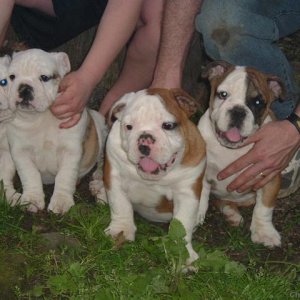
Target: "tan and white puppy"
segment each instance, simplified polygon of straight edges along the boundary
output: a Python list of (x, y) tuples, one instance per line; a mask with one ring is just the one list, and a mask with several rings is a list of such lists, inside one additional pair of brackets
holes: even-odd
[(54, 190), (47, 210), (57, 213), (66, 213), (74, 203), (73, 197), (78, 179), (88, 173), (96, 163), (100, 155), (104, 143), (105, 133), (104, 118), (96, 111), (85, 109), (78, 124), (68, 129), (59, 128), (60, 121), (51, 113), (49, 108), (56, 98), (60, 81), (65, 74), (71, 70), (68, 55), (62, 52), (50, 53), (37, 49), (30, 49), (14, 54), (9, 69), (9, 77), (11, 82), (10, 97), (10, 107), (15, 113), (15, 117), (7, 126), (7, 133), (13, 159), (23, 187), (23, 192), (20, 203), (28, 205), (28, 209), (34, 212), (44, 209), (45, 205), (43, 188), (43, 184), (50, 184), (55, 183)]
[(15, 173), (15, 167), (11, 156), (8, 142), (6, 132), (6, 126), (7, 122), (13, 118), (13, 114), (9, 108), (8, 101), (9, 85), (10, 85), (8, 77), (8, 69), (11, 59), (8, 55), (0, 58), (0, 180), (2, 180), (7, 200), (11, 203), (15, 203), (20, 198), (20, 194), (15, 191), (13, 184), (13, 180)]
[(261, 243), (267, 246), (281, 246), (281, 237), (272, 224), (272, 215), (280, 185), (280, 176), (276, 177), (257, 192), (249, 191), (242, 193), (227, 191), (226, 187), (238, 174), (221, 181), (217, 181), (217, 174), (231, 163), (249, 151), (254, 144), (242, 147), (243, 141), (264, 124), (271, 121), (270, 105), (273, 100), (282, 96), (283, 88), (281, 81), (276, 77), (261, 73), (252, 68), (232, 65), (222, 61), (210, 63), (203, 74), (209, 78), (211, 85), (211, 92), (209, 108), (199, 122), (198, 127), (206, 142), (207, 162), (198, 216), (198, 222), (203, 223), (208, 205), (210, 192), (215, 200), (217, 205), (230, 223), (237, 227), (243, 220), (238, 210), (237, 206), (247, 206), (255, 203), (250, 230), (252, 242)]
[(122, 233), (125, 239), (131, 241), (135, 239), (136, 227), (134, 221), (134, 211), (138, 212), (142, 217), (155, 222), (168, 222), (173, 218), (179, 219), (186, 230), (187, 249), (190, 256), (188, 263), (194, 261), (198, 256), (192, 247), (191, 241), (193, 229), (195, 228), (205, 162), (205, 146), (202, 138), (197, 128), (188, 118), (195, 110), (196, 106), (194, 100), (181, 90), (150, 89), (124, 95), (112, 108), (110, 114), (110, 119), (115, 120), (108, 136), (104, 169), (104, 182), (111, 211), (111, 222), (105, 233), (115, 237)]

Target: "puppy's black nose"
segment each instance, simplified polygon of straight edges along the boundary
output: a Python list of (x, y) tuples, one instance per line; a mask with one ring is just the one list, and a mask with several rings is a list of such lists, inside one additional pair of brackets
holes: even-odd
[(141, 145), (138, 146), (139, 151), (144, 155), (147, 156), (149, 156), (151, 150), (149, 146), (141, 144)]
[(30, 85), (26, 84), (20, 84), (19, 89), (18, 87), (19, 96), (22, 100), (22, 102), (29, 102), (33, 100), (33, 89)]
[(242, 125), (245, 118), (247, 114), (247, 111), (243, 108), (245, 107), (239, 106), (235, 106), (228, 112), (230, 113), (231, 121), (231, 126), (234, 127), (240, 128)]

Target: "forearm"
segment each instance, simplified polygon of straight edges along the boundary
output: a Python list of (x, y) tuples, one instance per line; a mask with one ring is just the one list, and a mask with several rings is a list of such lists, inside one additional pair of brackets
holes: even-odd
[(182, 75), (185, 61), (188, 51), (191, 39), (195, 28), (194, 21), (196, 16), (200, 9), (203, 0), (168, 0), (165, 5), (162, 31), (162, 35), (159, 55), (153, 81), (152, 86), (157, 87), (164, 87), (168, 88), (181, 87)]
[(4, 45), (3, 44), (8, 26), (9, 26), (11, 14), (14, 6), (14, 1), (12, 0), (1, 0), (0, 7), (0, 47)]
[(109, 0), (108, 3), (97, 30), (96, 36), (92, 46), (87, 56), (79, 70), (91, 83), (94, 87), (102, 78), (109, 67), (131, 36), (134, 31), (136, 24), (138, 20), (143, 0)]

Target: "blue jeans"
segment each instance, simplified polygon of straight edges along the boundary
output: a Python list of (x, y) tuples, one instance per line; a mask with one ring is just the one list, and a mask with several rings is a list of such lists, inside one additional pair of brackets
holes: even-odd
[(202, 6), (200, 14), (196, 17), (196, 29), (202, 34), (205, 50), (208, 56), (215, 60), (224, 60), (236, 65), (242, 65), (254, 67), (264, 72), (279, 76), (282, 79), (286, 89), (286, 96), (283, 102), (275, 101), (272, 107), (277, 117), (281, 119), (287, 117), (293, 110), (298, 102), (299, 91), (294, 79), (293, 71), (285, 56), (276, 44), (279, 39), (292, 33), (300, 29), (300, 0), (205, 0)]

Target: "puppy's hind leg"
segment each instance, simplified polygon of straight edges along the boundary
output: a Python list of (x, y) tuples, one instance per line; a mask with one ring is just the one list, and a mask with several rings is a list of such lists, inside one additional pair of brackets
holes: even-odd
[(223, 214), (230, 225), (236, 227), (240, 226), (243, 222), (243, 218), (240, 213), (236, 205), (227, 201), (221, 200), (214, 200), (214, 205), (219, 208), (219, 209)]
[(4, 150), (0, 150), (1, 151), (0, 156), (0, 179), (1, 181), (2, 179), (5, 192), (6, 198), (9, 204), (13, 206), (18, 204), (20, 202), (21, 194), (16, 191), (13, 185), (13, 180), (16, 172), (15, 168), (14, 163), (9, 152), (9, 151)]
[(96, 202), (102, 204), (106, 204), (108, 203), (105, 189), (103, 179), (103, 163), (98, 161), (97, 168), (92, 175), (92, 179), (89, 183), (89, 189), (92, 195), (96, 198)]

